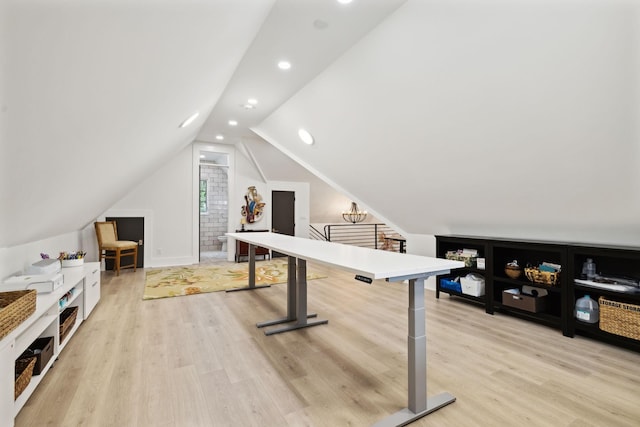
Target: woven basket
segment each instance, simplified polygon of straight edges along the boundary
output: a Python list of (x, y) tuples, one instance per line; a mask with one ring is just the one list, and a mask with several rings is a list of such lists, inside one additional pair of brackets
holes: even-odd
[(36, 305), (36, 298), (37, 294), (36, 290), (25, 290), (23, 291), (18, 291), (0, 292), (0, 340), (7, 335), (31, 315), (35, 311)]
[(638, 340), (640, 340), (640, 306), (626, 303), (618, 302), (599, 297), (599, 311), (600, 321), (599, 326), (601, 330), (614, 334)]
[(529, 268), (525, 268), (525, 274), (528, 280), (534, 283), (540, 284), (548, 286), (556, 286), (559, 282), (560, 272), (549, 272), (541, 271), (537, 268)]
[(15, 386), (14, 399), (17, 399), (22, 392), (26, 389), (30, 382), (33, 374), (33, 370), (36, 363), (37, 357), (31, 357), (22, 359), (18, 359), (15, 364)]
[(517, 279), (521, 276), (522, 272), (522, 271), (521, 267), (517, 267), (506, 265), (505, 268), (505, 273), (509, 278), (513, 279)]
[(77, 316), (78, 310), (78, 306), (68, 307), (60, 314), (60, 337), (59, 342), (61, 343), (63, 342), (75, 323)]

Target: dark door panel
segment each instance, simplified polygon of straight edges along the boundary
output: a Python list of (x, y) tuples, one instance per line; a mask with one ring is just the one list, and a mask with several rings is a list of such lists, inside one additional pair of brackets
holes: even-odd
[[(272, 231), (276, 233), (288, 235), (292, 236), (295, 235), (295, 192), (291, 191), (272, 191)], [(273, 251), (272, 257), (283, 257), (287, 255)]]

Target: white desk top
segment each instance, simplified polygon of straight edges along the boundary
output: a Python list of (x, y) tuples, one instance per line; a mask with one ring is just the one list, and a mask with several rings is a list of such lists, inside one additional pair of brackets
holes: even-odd
[(303, 238), (267, 232), (255, 233), (246, 232), (242, 233), (226, 233), (229, 237), (255, 245), (271, 249), (295, 257), (307, 260), (312, 260), (332, 266), (336, 266), (373, 279), (387, 279), (391, 281), (430, 276), (436, 274), (445, 273), (452, 269), (464, 267), (463, 262), (366, 248), (343, 244)]

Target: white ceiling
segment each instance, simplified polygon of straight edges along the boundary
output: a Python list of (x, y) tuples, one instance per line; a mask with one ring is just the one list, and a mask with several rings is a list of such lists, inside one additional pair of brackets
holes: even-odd
[[(265, 118), (319, 74), (357, 41), (407, 0), (356, 0), (349, 4), (342, 4), (335, 0), (277, 0), (264, 21), (252, 44), (248, 48), (212, 112), (200, 131), (198, 139), (202, 141), (219, 142), (216, 136), (223, 136), (225, 142), (237, 142), (243, 137), (255, 137), (250, 129), (262, 122)], [(278, 68), (277, 63), (282, 60), (291, 62), (291, 69), (284, 71)], [(244, 108), (250, 98), (258, 100), (254, 109)], [(237, 120), (238, 126), (229, 126), (228, 120)]]
[[(577, 2), (569, 0), (546, 2), (536, 1), (410, 0), (252, 130), (405, 234), (457, 233), (506, 237), (633, 244), (640, 244), (640, 116), (640, 2), (623, 0)], [(311, 147), (301, 144), (296, 131), (301, 125), (310, 131), (317, 141)]]
[[(94, 3), (77, 0), (7, 0), (0, 2), (1, 103), (2, 145), (0, 196), (0, 248), (79, 230), (127, 193), (132, 186), (196, 138), (212, 141), (219, 132), (232, 143), (265, 117), (403, 1), (378, 0), (341, 5), (334, 0), (163, 0), (102, 0)], [(286, 74), (279, 72), (274, 63), (285, 55), (294, 65)], [(245, 111), (238, 106), (251, 96), (259, 100), (256, 111)], [(187, 128), (177, 126), (196, 111), (200, 116)], [(240, 121), (235, 132), (226, 125), (229, 117)]]
[[(239, 143), (257, 135), (405, 234), (462, 232), (581, 240), (640, 241), (639, 114), (640, 10), (636, 0), (512, 0), (355, 0), (347, 6), (332, 0), (100, 0), (6, 0), (0, 3), (0, 54), (2, 59), (0, 95), (0, 249), (82, 229), (121, 198), (137, 183), (195, 140)], [(300, 125), (310, 129), (317, 142), (311, 147), (301, 145), (296, 134)], [(282, 168), (262, 164), (268, 179), (288, 179)], [(184, 129), (177, 126), (197, 110), (201, 115)], [(254, 111), (241, 108), (250, 96), (259, 100)], [(275, 66), (284, 57), (293, 67), (284, 73)], [(238, 127), (228, 127), (228, 119), (238, 120)]]

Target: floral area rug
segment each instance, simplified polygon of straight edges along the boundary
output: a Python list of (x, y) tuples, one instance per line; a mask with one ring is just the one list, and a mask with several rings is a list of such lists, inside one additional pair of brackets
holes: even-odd
[[(213, 265), (199, 265), (147, 270), (143, 300), (221, 291), (239, 287), (248, 286), (248, 263), (217, 263)], [(287, 261), (256, 261), (256, 285), (287, 283)], [(326, 277), (317, 273), (307, 271), (307, 280), (316, 279)]]

